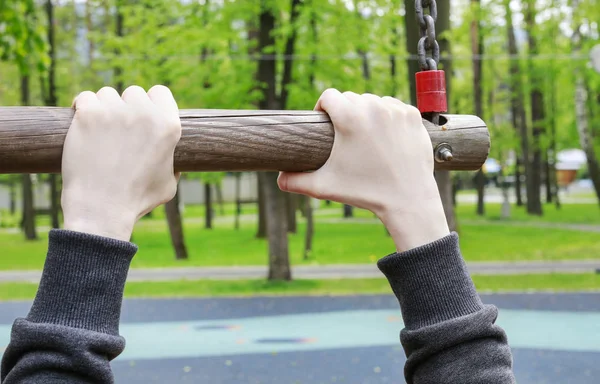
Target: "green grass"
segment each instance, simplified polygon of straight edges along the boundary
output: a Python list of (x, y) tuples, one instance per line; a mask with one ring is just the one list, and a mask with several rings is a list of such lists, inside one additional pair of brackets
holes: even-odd
[[(203, 220), (205, 213), (205, 206), (203, 205), (186, 205), (182, 212), (183, 218), (194, 218)], [(217, 217), (222, 216), (234, 216), (236, 209), (236, 204), (232, 203), (224, 203), (221, 210), (221, 206), (217, 204), (212, 205)], [(256, 214), (257, 210), (257, 204), (243, 204), (241, 210), (241, 214)], [(159, 207), (152, 212), (151, 219), (165, 219), (165, 212), (163, 208)]]
[[(600, 225), (600, 206), (597, 204), (563, 204), (559, 210), (552, 204), (544, 204), (543, 209), (544, 215), (540, 217), (528, 215), (524, 207), (511, 206), (511, 217), (508, 219), (501, 218), (501, 204), (497, 203), (489, 203), (485, 204), (485, 213), (484, 217), (476, 215), (476, 206), (473, 204), (463, 204), (459, 203), (456, 208), (456, 213), (459, 221), (486, 220), (497, 222), (516, 223), (528, 222), (533, 223), (537, 222), (573, 224), (585, 224)], [(333, 203), (329, 206), (322, 205), (322, 207), (327, 210), (315, 212), (319, 217), (338, 218), (342, 216), (342, 206), (337, 203)], [(371, 212), (359, 209), (354, 209), (354, 217), (359, 218), (372, 218), (375, 216)]]
[(459, 220), (484, 220), (522, 223), (523, 222), (537, 222), (575, 224), (585, 224), (600, 225), (600, 206), (597, 204), (563, 204), (559, 210), (552, 204), (544, 204), (542, 217), (527, 215), (525, 207), (511, 206), (511, 217), (508, 219), (501, 218), (501, 204), (485, 204), (485, 215), (483, 218), (477, 215), (475, 205), (467, 204), (458, 204), (456, 211)]
[[(574, 223), (600, 225), (600, 210), (596, 204), (568, 204), (558, 211), (552, 206), (545, 206), (545, 215), (541, 218), (526, 215), (523, 208), (513, 207), (511, 220), (500, 219), (500, 204), (486, 204), (486, 218), (476, 216), (474, 205), (461, 204), (457, 208), (463, 254), (468, 261), (498, 261), (587, 259), (600, 257), (600, 244), (597, 233), (585, 232), (554, 228), (535, 228), (535, 222)], [(226, 216), (217, 215), (214, 230), (204, 230), (203, 225), (204, 206), (187, 206), (184, 212), (184, 227), (190, 259), (185, 261), (175, 261), (163, 209), (155, 210), (153, 217), (141, 220), (136, 227), (133, 239), (140, 249), (133, 261), (133, 267), (205, 266), (246, 265), (262, 265), (266, 264), (267, 246), (266, 240), (255, 239), (255, 219), (256, 207), (252, 205), (244, 206), (243, 212), (251, 221), (244, 220), (239, 231), (233, 229), (234, 204), (224, 204)], [(355, 219), (345, 223), (341, 216), (343, 207), (335, 202), (328, 206), (322, 201), (322, 208), (316, 211), (316, 230), (313, 251), (309, 260), (302, 260), (305, 225), (300, 221), (298, 234), (290, 235), (290, 257), (293, 264), (371, 263), (394, 250), (393, 242), (385, 233), (383, 226), (366, 210), (354, 209)], [(41, 232), (39, 241), (25, 242), (21, 233), (0, 230), (0, 243), (2, 247), (0, 258), (0, 270), (42, 269), (47, 245), (47, 233)]]
[[(239, 231), (234, 230), (231, 223), (219, 222), (213, 230), (205, 230), (200, 222), (185, 222), (185, 233), (190, 259), (185, 261), (175, 261), (165, 220), (143, 220), (136, 228), (133, 241), (141, 248), (133, 261), (133, 267), (213, 266), (222, 265), (265, 265), (267, 256), (267, 244), (265, 240), (255, 238), (255, 223), (245, 221)], [(557, 229), (512, 226), (507, 224), (473, 224), (461, 224), (461, 245), (465, 259), (472, 261), (495, 261), (588, 259), (600, 257), (600, 244), (598, 233), (585, 232)], [(305, 224), (300, 223), (298, 234), (289, 236), (291, 264), (371, 263), (394, 250), (392, 239), (386, 235), (383, 226), (369, 219), (366, 224), (317, 222), (313, 252), (309, 261), (302, 260)], [(2, 249), (0, 260), (0, 270), (42, 269), (47, 245), (47, 234), (42, 232), (40, 241), (24, 242), (21, 234), (0, 232), (0, 242)]]
[[(264, 280), (214, 281), (135, 282), (126, 283), (125, 297), (174, 297), (237, 296), (276, 295), (338, 295), (361, 294), (392, 294), (386, 279), (376, 279), (314, 280), (297, 280), (289, 282), (268, 282)], [(583, 274), (512, 275), (504, 276), (473, 276), (474, 282), (480, 292), (492, 291), (496, 292), (505, 291), (550, 290), (565, 291), (600, 290), (600, 274)], [(30, 283), (0, 283), (0, 300), (24, 300), (34, 298), (38, 285)]]

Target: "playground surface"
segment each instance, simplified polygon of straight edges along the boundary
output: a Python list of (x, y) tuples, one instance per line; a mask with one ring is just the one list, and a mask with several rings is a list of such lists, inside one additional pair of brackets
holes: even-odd
[[(404, 353), (399, 343), (399, 332), (403, 325), (396, 299), (389, 295), (367, 295), (363, 296), (269, 297), (202, 299), (126, 299), (123, 308), (121, 332), (127, 339), (127, 349), (113, 364), (117, 383), (261, 383), (265, 384), (304, 383), (403, 383)], [(600, 299), (600, 293), (514, 293), (482, 295), (483, 301), (501, 308), (498, 323), (506, 329), (514, 353), (516, 377), (519, 383), (594, 383), (600, 375)], [(10, 326), (15, 317), (26, 315), (30, 302), (0, 302), (0, 352), (8, 344), (10, 332)]]

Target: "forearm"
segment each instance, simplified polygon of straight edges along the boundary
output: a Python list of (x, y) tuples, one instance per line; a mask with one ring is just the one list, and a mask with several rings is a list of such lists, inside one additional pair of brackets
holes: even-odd
[(109, 362), (121, 353), (125, 344), (124, 339), (118, 335), (118, 329), (123, 291), (130, 262), (137, 249), (133, 244), (102, 237), (67, 231), (51, 231), (48, 254), (39, 288), (30, 312), (26, 319), (19, 319), (14, 322), (10, 343), (3, 356), (1, 373), (2, 383), (9, 384), (31, 382), (52, 383), (56, 382), (81, 383), (113, 383), (113, 378)]
[(380, 260), (378, 266), (386, 276), (400, 304), (406, 328), (401, 333), (401, 341), (408, 359), (405, 368), (405, 376), (408, 383), (514, 383), (511, 354), (504, 331), (495, 324), (497, 313), (496, 307), (483, 305), (476, 291), (460, 253), (457, 234), (452, 234), (432, 243), (401, 253), (393, 254)]

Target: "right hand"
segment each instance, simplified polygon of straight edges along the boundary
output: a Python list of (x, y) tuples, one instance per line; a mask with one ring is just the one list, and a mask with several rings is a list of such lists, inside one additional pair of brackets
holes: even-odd
[(398, 251), (403, 251), (438, 240), (449, 233), (438, 189), (433, 174), (434, 162), (432, 144), (422, 121), (421, 115), (417, 109), (391, 97), (382, 98), (369, 94), (360, 95), (350, 92), (341, 93), (333, 89), (327, 89), (317, 102), (316, 108), (329, 114), (335, 129), (335, 137), (331, 155), (323, 167), (313, 173), (299, 173), (281, 172), (278, 184), (283, 191), (305, 194), (320, 199), (331, 200), (370, 210), (378, 216), (386, 226), (394, 239)]

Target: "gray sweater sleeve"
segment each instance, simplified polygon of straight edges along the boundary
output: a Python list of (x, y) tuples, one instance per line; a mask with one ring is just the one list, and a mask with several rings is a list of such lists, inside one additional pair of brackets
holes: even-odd
[[(26, 319), (17, 319), (14, 324), (10, 343), (4, 354), (1, 367), (1, 381), (5, 384), (28, 383), (114, 383), (109, 362), (122, 352), (125, 342), (119, 335), (118, 328), (123, 290), (130, 262), (137, 249), (133, 244), (74, 232), (55, 230), (50, 233), (49, 249), (40, 286), (32, 307)], [(406, 327), (401, 333), (401, 340), (408, 358), (404, 372), (408, 383), (514, 383), (511, 354), (504, 331), (494, 324), (498, 310), (481, 303), (460, 254), (457, 235), (452, 235), (428, 245), (402, 254), (393, 254), (379, 261), (379, 267), (386, 275), (400, 303)]]
[(386, 276), (400, 304), (405, 327), (399, 335), (407, 357), (404, 373), (408, 384), (442, 383), (481, 384), (487, 383), (500, 384), (516, 382), (512, 370), (512, 357), (505, 332), (495, 324), (498, 312), (494, 306), (484, 305), (476, 291), (460, 252), (457, 234), (452, 234), (433, 243), (402, 253), (389, 255), (378, 262), (379, 268)]
[(132, 243), (64, 230), (52, 230), (49, 236), (49, 248), (38, 292), (28, 315), (25, 319), (17, 319), (13, 325), (10, 342), (3, 356), (0, 372), (1, 382), (5, 384), (38, 383), (114, 383), (113, 377), (109, 362), (123, 351), (126, 342), (119, 335), (119, 323), (123, 291), (131, 259), (138, 249)]

